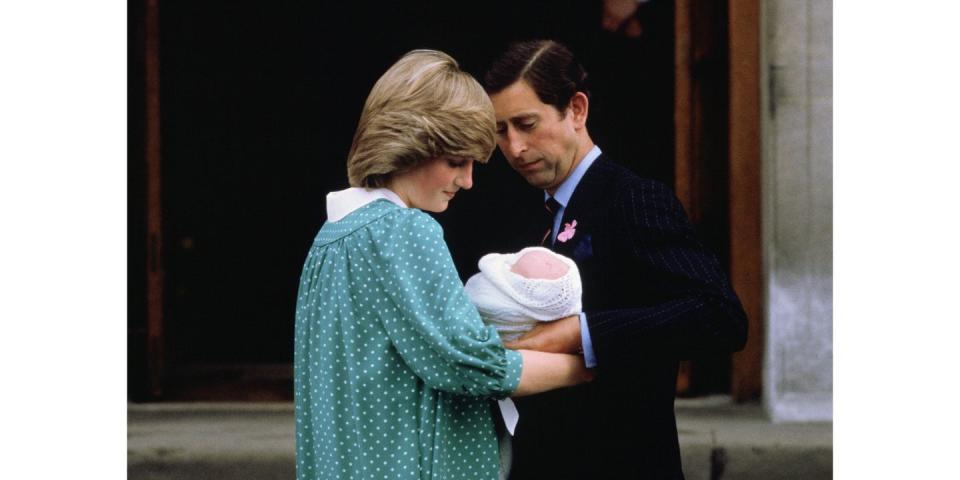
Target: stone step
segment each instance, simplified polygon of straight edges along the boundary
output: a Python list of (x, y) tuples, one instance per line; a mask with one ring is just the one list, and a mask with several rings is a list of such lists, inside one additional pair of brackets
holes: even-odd
[[(289, 403), (186, 403), (182, 404), (129, 404), (128, 409), (128, 478), (135, 480), (183, 480), (206, 479), (266, 480), (295, 478), (293, 405)], [(758, 404), (734, 405), (725, 396), (694, 400), (678, 400), (676, 410), (684, 470), (687, 480), (746, 479), (832, 479), (832, 423), (775, 424), (769, 421)]]

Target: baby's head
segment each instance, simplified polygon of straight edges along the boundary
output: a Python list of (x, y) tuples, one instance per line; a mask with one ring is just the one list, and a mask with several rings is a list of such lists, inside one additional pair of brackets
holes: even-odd
[(532, 319), (544, 321), (567, 317), (582, 310), (582, 286), (578, 267), (573, 260), (543, 247), (526, 247), (518, 252), (505, 254), (491, 253), (483, 256), (478, 263), (480, 272), (466, 281), (465, 290), (483, 315), (501, 319), (517, 319), (522, 322)]
[(529, 279), (542, 279), (553, 280), (561, 278), (569, 271), (569, 267), (553, 253), (545, 250), (538, 249), (529, 251), (521, 255), (511, 267), (510, 271)]

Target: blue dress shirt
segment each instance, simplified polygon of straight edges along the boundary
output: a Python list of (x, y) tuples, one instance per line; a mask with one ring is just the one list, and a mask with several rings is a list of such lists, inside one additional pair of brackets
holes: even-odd
[[(570, 174), (567, 179), (563, 181), (552, 197), (561, 205), (555, 215), (549, 241), (552, 246), (557, 236), (566, 206), (580, 181), (588, 169), (599, 156), (601, 152), (598, 146), (594, 146)], [(585, 313), (580, 312), (580, 320), (581, 340), (586, 368), (593, 368), (598, 364), (593, 349)], [(545, 192), (545, 201), (551, 196)]]

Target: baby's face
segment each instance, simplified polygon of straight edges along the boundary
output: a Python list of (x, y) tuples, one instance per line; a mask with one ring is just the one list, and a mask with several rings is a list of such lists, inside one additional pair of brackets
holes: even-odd
[(537, 251), (531, 251), (521, 256), (514, 264), (510, 270), (515, 273), (529, 279), (547, 279), (551, 280), (560, 278), (566, 274), (569, 268), (565, 263), (548, 253)]

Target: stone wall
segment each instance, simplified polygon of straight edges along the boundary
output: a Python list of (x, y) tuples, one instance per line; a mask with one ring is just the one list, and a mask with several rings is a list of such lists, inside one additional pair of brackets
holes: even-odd
[(764, 402), (768, 413), (774, 421), (818, 421), (832, 419), (833, 362), (832, 297), (832, 3), (828, 0), (766, 0), (762, 2), (761, 67), (763, 74), (763, 222), (765, 286), (765, 307)]

